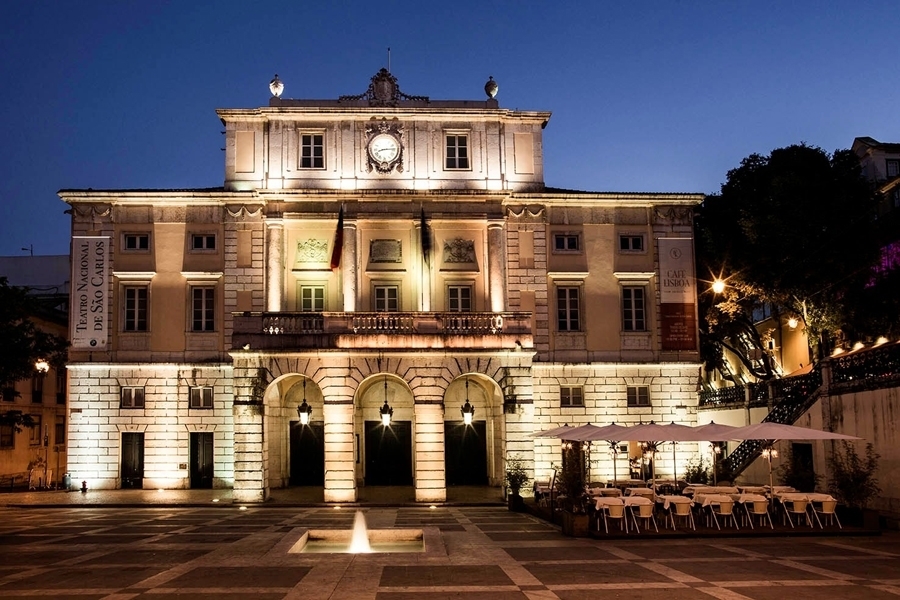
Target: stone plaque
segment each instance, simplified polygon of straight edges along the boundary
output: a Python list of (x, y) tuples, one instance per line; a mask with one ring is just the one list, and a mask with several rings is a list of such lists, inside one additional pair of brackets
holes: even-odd
[(402, 246), (400, 240), (380, 239), (370, 241), (369, 263), (402, 263)]

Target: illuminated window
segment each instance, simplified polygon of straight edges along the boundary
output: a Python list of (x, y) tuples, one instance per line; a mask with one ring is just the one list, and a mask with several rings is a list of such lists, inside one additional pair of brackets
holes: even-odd
[(204, 386), (202, 387), (192, 387), (190, 390), (190, 409), (213, 409), (213, 387)]
[(196, 233), (191, 235), (191, 250), (194, 252), (215, 251), (216, 247), (216, 235), (208, 233)]
[(557, 317), (558, 329), (560, 332), (573, 331), (580, 331), (581, 327), (580, 310), (580, 288), (576, 286), (557, 286)]
[(123, 330), (138, 332), (147, 331), (148, 297), (148, 288), (145, 284), (138, 286), (125, 286), (123, 289), (124, 303), (123, 308)]
[(324, 304), (325, 300), (325, 287), (321, 285), (300, 285), (299, 298), (300, 311), (307, 312), (321, 312), (325, 310)]
[(123, 236), (123, 250), (129, 252), (142, 252), (149, 251), (149, 233), (125, 233)]
[(445, 138), (446, 143), (445, 162), (445, 169), (450, 170), (465, 170), (470, 168), (468, 144), (468, 135), (464, 134), (448, 134)]
[(639, 235), (627, 234), (619, 236), (619, 248), (621, 252), (644, 252), (644, 235)]
[(300, 168), (305, 169), (324, 169), (324, 134), (300, 133)]
[(2, 424), (0, 427), (0, 448), (13, 448), (14, 446), (15, 433), (12, 425)]
[(900, 160), (894, 159), (886, 159), (886, 176), (889, 178), (897, 177), (900, 173)]
[(627, 407), (649, 407), (650, 403), (649, 386), (627, 386)]
[(197, 332), (207, 332), (215, 330), (215, 289), (211, 287), (191, 287), (192, 305), (192, 331)]
[(120, 388), (120, 408), (127, 409), (140, 408), (144, 408), (144, 387), (127, 386)]
[(66, 432), (65, 417), (60, 415), (56, 417), (54, 444), (59, 445), (65, 444), (66, 440)]
[(623, 331), (646, 331), (645, 314), (645, 292), (643, 287), (624, 287), (622, 292), (623, 296)]
[(583, 389), (579, 386), (560, 386), (560, 407), (583, 407), (584, 405)]
[(580, 238), (579, 234), (560, 233), (558, 234), (554, 234), (554, 252), (577, 252), (581, 250)]
[(375, 303), (374, 310), (381, 312), (394, 312), (399, 311), (399, 287), (392, 285), (376, 285), (374, 288), (374, 297)]
[(447, 287), (448, 301), (448, 311), (453, 312), (471, 312), (472, 308), (472, 287), (468, 285), (451, 285)]

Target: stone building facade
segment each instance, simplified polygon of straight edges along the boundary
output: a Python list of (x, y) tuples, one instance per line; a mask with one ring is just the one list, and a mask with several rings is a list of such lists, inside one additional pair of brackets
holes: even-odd
[[(443, 501), (452, 485), (502, 485), (506, 457), (519, 454), (541, 479), (559, 462), (559, 442), (531, 436), (561, 423), (696, 420), (698, 361), (691, 208), (703, 199), (698, 194), (592, 193), (545, 188), (542, 133), (551, 113), (503, 109), (492, 95), (481, 101), (440, 101), (402, 93), (393, 75), (382, 69), (363, 94), (331, 100), (281, 99), (282, 83), (275, 79), (268, 107), (218, 110), (225, 127), (225, 182), (221, 188), (194, 190), (61, 190), (73, 218), (73, 344), (70, 368), (69, 472), (94, 487), (232, 487), (236, 502), (264, 501), (270, 489), (294, 485), (323, 486), (326, 502), (354, 501), (362, 485), (412, 485), (418, 502)], [(592, 477), (609, 476), (614, 465), (602, 454), (592, 462)], [(471, 424), (466, 424), (461, 406), (475, 407)], [(312, 408), (306, 425), (297, 407)], [(667, 470), (663, 456), (656, 472)]]

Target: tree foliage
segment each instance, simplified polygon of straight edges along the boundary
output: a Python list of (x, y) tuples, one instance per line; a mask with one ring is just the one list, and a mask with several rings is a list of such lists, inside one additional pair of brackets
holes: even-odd
[(865, 289), (879, 256), (879, 241), (874, 232), (878, 198), (873, 185), (863, 178), (857, 156), (849, 150), (837, 150), (832, 156), (821, 149), (801, 144), (773, 150), (768, 156), (754, 154), (744, 159), (739, 167), (729, 171), (719, 194), (708, 196), (698, 210), (695, 218), (698, 276), (721, 277), (728, 283), (724, 293), (700, 292), (701, 348), (709, 368), (721, 366), (721, 348), (730, 348), (760, 380), (775, 376), (771, 360), (764, 347), (766, 332), (759, 332), (754, 325), (753, 310), (768, 303), (802, 320), (813, 348), (821, 355), (854, 319), (845, 300)]
[(871, 443), (866, 444), (865, 458), (860, 457), (851, 443), (844, 441), (841, 445), (836, 447), (829, 461), (829, 465), (831, 469), (831, 478), (829, 482), (829, 490), (839, 502), (855, 508), (865, 508), (870, 500), (881, 493), (876, 476), (880, 455), (876, 453)]
[(6, 278), (0, 277), (0, 385), (4, 386), (4, 393), (9, 394), (13, 384), (17, 381), (32, 377), (35, 372), (35, 362), (41, 358), (56, 368), (64, 368), (68, 343), (65, 338), (40, 330), (32, 319), (39, 311), (39, 303), (34, 297), (27, 295), (27, 289), (9, 286)]

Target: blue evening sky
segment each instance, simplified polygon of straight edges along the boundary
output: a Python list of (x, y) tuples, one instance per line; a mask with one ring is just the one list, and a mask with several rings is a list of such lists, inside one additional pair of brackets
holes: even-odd
[(545, 181), (550, 186), (596, 191), (715, 192), (744, 156), (803, 141), (830, 151), (849, 147), (857, 135), (900, 143), (897, 53), (898, 7), (896, 0), (686, 1), (429, 1), (277, 2), (197, 1), (18, 0), (2, 3), (0, 18), (0, 255), (21, 255), (32, 244), (36, 255), (68, 253), (69, 221), (57, 189), (189, 188), (223, 185), (222, 128), (213, 109), (258, 107), (268, 104), (268, 82), (276, 72), (285, 83), (284, 97), (329, 99), (363, 92), (392, 49), (391, 69), (405, 93), (440, 99), (481, 99), (488, 74), (498, 80), (501, 107), (554, 112), (544, 136)]

